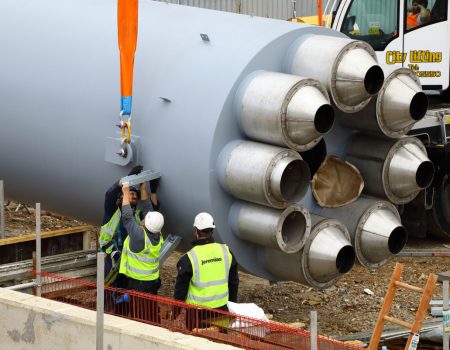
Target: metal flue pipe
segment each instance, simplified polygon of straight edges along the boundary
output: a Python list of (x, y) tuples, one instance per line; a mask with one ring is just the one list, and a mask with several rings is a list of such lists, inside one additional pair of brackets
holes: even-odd
[(315, 215), (311, 215), (312, 223), (313, 227), (310, 235), (307, 239), (304, 247), (299, 253), (291, 254), (287, 254), (271, 249), (266, 249), (266, 259), (267, 269), (280, 280), (287, 280), (294, 281), (317, 288), (322, 289), (328, 288), (346, 273), (350, 271), (354, 264), (355, 260), (355, 254), (350, 242), (350, 237), (347, 229), (340, 221), (333, 219), (328, 219)]
[(402, 226), (400, 216), (395, 206), (389, 202), (372, 198), (365, 197), (361, 197), (356, 201), (343, 207), (333, 208), (321, 208), (314, 211), (324, 217), (334, 218), (343, 222), (348, 228), (358, 261), (364, 266), (370, 268), (378, 268), (385, 264), (388, 258), (400, 252), (406, 244), (408, 235), (406, 229)]
[(385, 80), (382, 88), (376, 98), (372, 99), (368, 105), (360, 112), (351, 115), (338, 112), (339, 122), (349, 127), (378, 135), (383, 135), (392, 138), (398, 138), (408, 133), (417, 121), (423, 118), (426, 112), (428, 105), (428, 101), (427, 97), (421, 90), (420, 80), (414, 72), (409, 69), (403, 68), (392, 71)]
[(231, 208), (229, 216), (230, 226), (234, 234), (240, 238), (260, 245), (274, 249), (278, 249), (286, 253), (296, 253), (303, 247), (311, 231), (311, 220), (309, 212), (303, 206), (297, 205), (292, 205), (283, 210), (275, 209), (244, 202), (235, 202)]
[[(290, 73), (319, 80), (327, 88), (336, 107), (347, 113), (354, 113), (362, 109), (382, 87), (384, 76), (383, 70), (378, 66), (374, 50), (369, 44), (345, 38), (338, 38), (326, 36), (304, 36), (297, 41), (291, 49), (287, 57), (286, 70)], [(331, 69), (323, 69), (323, 67), (331, 67)]]
[(398, 140), (393, 140), (367, 135), (357, 134), (351, 142), (347, 150), (346, 160), (355, 165), (360, 171), (365, 183), (364, 192), (370, 195), (387, 198), (395, 204), (402, 204), (407, 203), (416, 197), (419, 191), (429, 186), (432, 182), (434, 171), (433, 163), (428, 159), (425, 147), (416, 137), (405, 137)]
[(317, 81), (292, 75), (275, 72), (259, 71), (251, 74), (243, 81), (236, 97), (236, 104), (238, 119), (245, 134), (251, 139), (281, 146), (286, 146), (299, 151), (307, 150), (315, 146), (320, 140), (323, 134), (330, 130), (334, 121), (334, 111), (329, 102), (328, 94), (324, 87)]
[(298, 153), (292, 150), (249, 141), (232, 141), (224, 148), (219, 156), (217, 164), (219, 180), (223, 188), (229, 193), (236, 197), (244, 200), (277, 208), (284, 208), (301, 199), (307, 189), (310, 177), (308, 165), (302, 159)]

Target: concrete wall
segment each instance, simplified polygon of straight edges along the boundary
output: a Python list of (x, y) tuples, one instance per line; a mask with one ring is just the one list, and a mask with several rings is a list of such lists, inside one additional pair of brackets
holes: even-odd
[[(48, 350), (95, 349), (96, 333), (96, 313), (91, 311), (66, 304), (0, 288), (0, 349), (16, 350), (43, 349)], [(236, 348), (231, 346), (215, 343), (204, 339), (169, 331), (165, 329), (144, 324), (109, 315), (105, 315), (104, 349), (110, 350), (129, 349), (156, 349), (160, 350), (179, 349), (231, 350)]]

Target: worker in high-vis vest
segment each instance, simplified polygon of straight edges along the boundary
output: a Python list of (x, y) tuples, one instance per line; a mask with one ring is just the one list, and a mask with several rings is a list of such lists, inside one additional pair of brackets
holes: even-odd
[[(228, 311), (227, 301), (237, 302), (238, 287), (239, 283), (238, 270), (238, 264), (236, 259), (226, 244), (220, 244), (215, 242), (212, 236), (215, 226), (213, 218), (210, 214), (204, 212), (199, 214), (195, 217), (194, 224), (194, 234), (196, 239), (193, 243), (194, 247), (187, 253), (180, 258), (177, 264), (177, 276), (174, 293), (174, 299), (198, 306)], [(200, 310), (186, 318), (186, 324), (189, 329), (209, 327), (207, 324), (203, 324), (198, 320), (205, 320), (210, 316), (206, 310)]]
[(164, 218), (162, 214), (158, 212), (147, 212), (142, 223), (136, 223), (130, 203), (129, 198), (130, 187), (125, 183), (122, 187), (123, 194), (122, 209), (122, 218), (124, 226), (128, 230), (128, 235), (124, 242), (121, 258), (119, 272), (128, 278), (128, 284), (127, 289), (150, 293), (156, 295), (161, 285), (159, 266), (160, 251), (164, 241), (161, 231), (164, 224)]
[[(129, 234), (123, 224), (121, 210), (123, 195), (120, 183), (117, 180), (108, 190), (105, 195), (104, 206), (104, 216), (98, 239), (99, 245), (99, 250), (105, 252), (107, 255), (105, 259), (105, 278), (109, 275), (112, 268), (119, 263), (124, 241)], [(159, 203), (157, 195), (157, 189), (159, 185), (159, 179), (150, 182), (150, 188), (151, 192), (150, 197), (147, 192), (147, 186), (141, 185), (141, 191), (135, 187), (130, 187), (129, 200), (133, 213), (136, 222), (139, 223), (149, 210), (159, 210)], [(112, 281), (111, 285), (116, 287), (125, 288), (128, 283), (123, 275), (119, 275), (116, 279)], [(133, 168), (128, 175), (134, 175), (139, 174), (144, 168), (140, 165)]]

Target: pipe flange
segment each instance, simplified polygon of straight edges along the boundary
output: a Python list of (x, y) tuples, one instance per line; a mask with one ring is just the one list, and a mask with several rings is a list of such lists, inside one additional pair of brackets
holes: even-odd
[(302, 260), (302, 264), (303, 274), (306, 280), (310, 285), (315, 287), (319, 289), (324, 289), (328, 288), (336, 283), (343, 275), (339, 275), (329, 281), (325, 282), (320, 282), (314, 279), (312, 275), (310, 274), (309, 255), (311, 245), (315, 237), (324, 229), (330, 227), (336, 227), (342, 232), (349, 242), (351, 242), (350, 235), (347, 228), (344, 224), (337, 220), (333, 219), (325, 219), (317, 224), (313, 229), (310, 234), (308, 239), (305, 244), (301, 258)]
[[(277, 225), (277, 232), (276, 239), (277, 237), (277, 242), (282, 251), (289, 254), (296, 253), (301, 250), (304, 246), (311, 232), (311, 217), (309, 211), (304, 207), (300, 205), (291, 205), (282, 212), (279, 218)], [(289, 246), (285, 242), (282, 237), (283, 224), (288, 216), (295, 212), (300, 212), (304, 216), (305, 220), (305, 230), (303, 235), (299, 242), (295, 245), (294, 249), (289, 249)]]
[(337, 91), (336, 80), (337, 82), (337, 70), (339, 65), (343, 59), (345, 55), (350, 51), (356, 48), (360, 48), (364, 50), (373, 57), (377, 63), (377, 58), (375, 52), (372, 47), (368, 44), (364, 42), (360, 41), (352, 41), (344, 46), (339, 53), (336, 59), (333, 64), (331, 72), (331, 81), (330, 92), (332, 96), (332, 99), (338, 108), (343, 111), (347, 113), (354, 113), (359, 111), (365, 107), (370, 101), (371, 97), (369, 96), (365, 100), (354, 106), (350, 106), (342, 103)]
[(426, 149), (422, 142), (415, 137), (405, 136), (394, 143), (387, 154), (382, 168), (382, 181), (383, 189), (387, 198), (392, 202), (396, 204), (405, 204), (413, 200), (417, 196), (421, 189), (410, 195), (405, 197), (399, 197), (393, 192), (389, 186), (389, 181), (387, 168), (388, 168), (397, 150), (405, 145), (409, 144), (413, 144), (420, 148), (426, 155), (427, 153)]
[(318, 137), (306, 144), (298, 144), (293, 141), (290, 137), (287, 128), (287, 109), (294, 95), (302, 88), (307, 86), (311, 86), (317, 88), (322, 94), (326, 100), (330, 103), (330, 99), (327, 91), (319, 81), (310, 78), (306, 78), (299, 81), (290, 89), (285, 98), (282, 104), (280, 113), (281, 117), (281, 127), (283, 136), (287, 146), (294, 150), (299, 151), (306, 151), (312, 148), (319, 143), (323, 136), (320, 133)]
[[(263, 187), (263, 192), (268, 202), (272, 207), (280, 209), (285, 209), (296, 200), (288, 201), (282, 201), (278, 200), (272, 192), (270, 184), (271, 184), (271, 178), (272, 172), (280, 160), (287, 157), (291, 157), (303, 162), (303, 160), (298, 153), (292, 150), (287, 149), (280, 152), (274, 157), (272, 159), (269, 165), (266, 170), (264, 177), (265, 184)], [(306, 192), (308, 186), (303, 186), (302, 192), (297, 195), (297, 199), (301, 198)]]
[(365, 258), (362, 252), (361, 243), (361, 234), (368, 218), (372, 215), (371, 214), (377, 210), (386, 208), (390, 210), (396, 216), (399, 221), (401, 221), (400, 217), (396, 208), (393, 204), (385, 201), (377, 201), (369, 206), (364, 212), (359, 221), (356, 228), (355, 237), (353, 244), (358, 261), (364, 266), (373, 269), (377, 269), (381, 267), (387, 263), (388, 258), (385, 259), (377, 263), (372, 262)]
[(376, 117), (377, 123), (380, 129), (386, 137), (394, 138), (398, 138), (404, 135), (410, 131), (414, 125), (414, 122), (409, 126), (403, 128), (399, 130), (395, 131), (388, 127), (382, 118), (382, 102), (388, 86), (391, 81), (395, 79), (400, 75), (406, 74), (416, 82), (420, 87), (421, 85), (420, 81), (417, 75), (409, 69), (405, 68), (399, 68), (394, 71), (386, 78), (382, 87), (377, 97), (376, 104)]

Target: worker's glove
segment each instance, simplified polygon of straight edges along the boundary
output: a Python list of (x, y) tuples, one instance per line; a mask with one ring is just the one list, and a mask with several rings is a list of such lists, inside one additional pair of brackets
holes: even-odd
[(143, 166), (142, 165), (138, 165), (134, 167), (133, 167), (129, 173), (128, 176), (132, 175), (136, 175), (142, 172), (143, 168)]
[(160, 180), (160, 178), (157, 178), (150, 181), (150, 189), (151, 193), (156, 193), (159, 186)]

